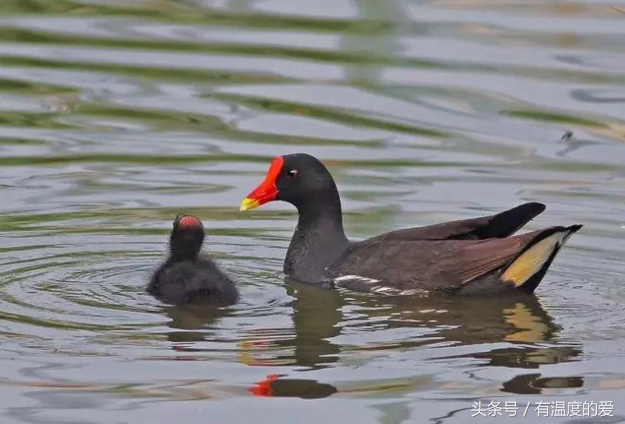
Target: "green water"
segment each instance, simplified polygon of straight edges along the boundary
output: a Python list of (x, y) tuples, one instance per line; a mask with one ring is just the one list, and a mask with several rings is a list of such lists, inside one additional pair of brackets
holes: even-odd
[[(625, 15), (624, 1), (561, 1), (187, 0), (1, 0), (0, 9), (0, 422), (4, 423), (328, 423), (422, 423), (509, 422), (509, 417), (471, 417), (473, 402), (508, 401), (532, 405), (525, 422), (536, 422), (536, 401), (614, 401), (613, 423), (625, 419)], [(347, 229), (355, 240), (393, 229), (494, 213), (525, 201), (544, 201), (549, 208), (527, 228), (584, 223), (584, 229), (572, 238), (533, 297), (506, 299), (400, 299), (318, 289), (283, 279), (282, 262), (297, 216), (287, 204), (272, 204), (246, 214), (238, 213), (239, 201), (260, 182), (273, 156), (298, 151), (312, 153), (327, 162), (341, 190)], [(242, 303), (217, 313), (166, 307), (143, 292), (151, 272), (163, 257), (171, 221), (179, 212), (201, 216), (209, 233), (207, 248), (240, 285)], [(537, 422), (582, 422), (581, 418), (549, 417)]]

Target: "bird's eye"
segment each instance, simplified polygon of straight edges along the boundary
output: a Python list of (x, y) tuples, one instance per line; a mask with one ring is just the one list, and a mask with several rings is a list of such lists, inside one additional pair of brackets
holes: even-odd
[(287, 174), (289, 178), (294, 178), (298, 176), (298, 171), (296, 170), (289, 170)]

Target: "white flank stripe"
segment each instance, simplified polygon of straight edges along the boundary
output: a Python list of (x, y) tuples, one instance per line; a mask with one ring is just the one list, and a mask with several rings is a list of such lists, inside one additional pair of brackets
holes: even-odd
[[(419, 289), (409, 289), (401, 290), (393, 287), (385, 286), (373, 286), (368, 288), (370, 292), (392, 296), (402, 295), (404, 296), (415, 295), (419, 294), (424, 295), (428, 294), (427, 290)], [(373, 278), (363, 277), (364, 276), (349, 274), (351, 275), (344, 275), (334, 278), (333, 282), (340, 286), (344, 286), (348, 283), (360, 283), (369, 285), (382, 282), (381, 281)]]
[(332, 280), (336, 283), (343, 283), (347, 281), (361, 282), (362, 283), (371, 284), (379, 282), (379, 280), (371, 278), (361, 276), (357, 275), (347, 275), (343, 276), (337, 277)]
[(379, 286), (374, 288), (370, 291), (377, 293), (388, 294), (398, 294), (399, 291), (396, 289), (391, 287)]

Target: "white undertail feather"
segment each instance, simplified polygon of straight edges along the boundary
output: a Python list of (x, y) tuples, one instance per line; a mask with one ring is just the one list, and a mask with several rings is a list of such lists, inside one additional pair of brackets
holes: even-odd
[(572, 233), (569, 231), (562, 231), (549, 236), (535, 244), (523, 253), (506, 269), (500, 278), (504, 281), (512, 282), (515, 287), (520, 287), (534, 275), (539, 272), (552, 255), (555, 250), (561, 247)]

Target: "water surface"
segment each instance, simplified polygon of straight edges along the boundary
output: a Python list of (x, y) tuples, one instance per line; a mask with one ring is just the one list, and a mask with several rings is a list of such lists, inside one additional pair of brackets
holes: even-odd
[[(625, 12), (625, 1), (570, 1), (178, 0), (3, 0), (0, 4), (0, 409), (2, 423), (163, 423), (178, 422), (337, 423), (500, 422), (509, 418), (471, 418), (473, 402), (508, 401), (533, 405), (526, 419), (536, 420), (536, 401), (614, 401), (613, 423), (625, 419), (625, 80)], [(261, 180), (273, 156), (298, 151), (310, 152), (327, 162), (342, 192), (347, 230), (355, 240), (393, 229), (493, 213), (526, 201), (543, 201), (549, 209), (527, 227), (585, 223), (558, 258), (535, 296), (503, 299), (432, 299), (392, 298), (318, 289), (283, 279), (281, 264), (296, 221), (294, 208), (278, 203), (241, 215), (237, 203)], [(144, 293), (145, 282), (164, 254), (172, 218), (179, 213), (197, 214), (209, 229), (208, 248), (240, 285), (243, 302), (222, 311), (187, 310), (164, 306)], [(579, 418), (552, 417), (539, 422), (584, 422)]]

